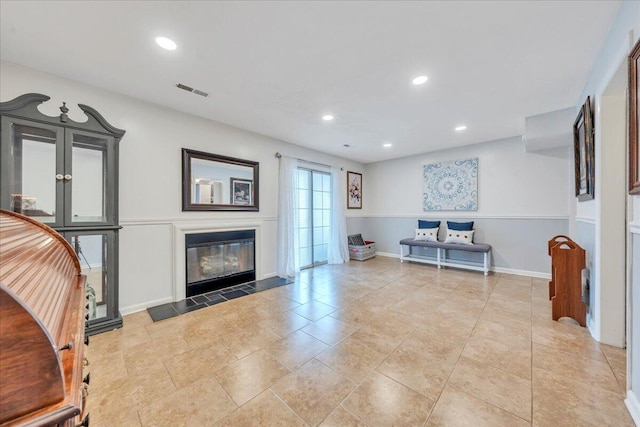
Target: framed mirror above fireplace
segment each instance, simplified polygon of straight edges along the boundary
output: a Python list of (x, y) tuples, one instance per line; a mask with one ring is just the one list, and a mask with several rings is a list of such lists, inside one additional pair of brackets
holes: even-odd
[(259, 163), (253, 161), (224, 156), (183, 148), (182, 153), (182, 211), (259, 211)]

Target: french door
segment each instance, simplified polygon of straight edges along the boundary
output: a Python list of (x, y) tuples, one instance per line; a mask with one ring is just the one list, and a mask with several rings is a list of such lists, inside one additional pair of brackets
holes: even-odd
[(301, 268), (307, 268), (326, 263), (328, 259), (328, 244), (330, 232), (331, 208), (331, 173), (324, 172), (303, 168), (298, 168), (298, 207), (298, 222), (297, 226), (299, 259)]

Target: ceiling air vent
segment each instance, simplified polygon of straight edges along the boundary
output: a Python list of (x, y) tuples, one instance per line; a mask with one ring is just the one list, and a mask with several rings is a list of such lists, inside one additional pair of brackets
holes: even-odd
[(176, 84), (176, 86), (180, 89), (199, 95), (204, 97), (208, 97), (210, 95), (209, 94), (205, 92), (188, 86), (180, 83)]

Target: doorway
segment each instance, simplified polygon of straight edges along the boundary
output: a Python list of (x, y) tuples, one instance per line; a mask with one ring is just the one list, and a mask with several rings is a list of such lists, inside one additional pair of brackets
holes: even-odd
[(297, 171), (298, 177), (298, 201), (297, 212), (298, 222), (296, 226), (296, 231), (298, 235), (298, 247), (300, 269), (308, 268), (327, 263), (328, 257), (328, 245), (330, 233), (331, 219), (331, 173), (299, 167)]

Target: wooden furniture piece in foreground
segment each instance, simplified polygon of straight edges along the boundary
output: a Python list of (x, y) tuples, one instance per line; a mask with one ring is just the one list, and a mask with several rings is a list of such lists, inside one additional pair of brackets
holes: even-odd
[(79, 425), (88, 426), (89, 416), (83, 413), (84, 399), (88, 393), (89, 376), (82, 378), (84, 361), (85, 329), (85, 276), (80, 274), (80, 267), (74, 250), (64, 238), (49, 227), (20, 214), (0, 210), (0, 426), (74, 426)]
[[(576, 243), (564, 236), (556, 236), (549, 242), (552, 261), (552, 280), (550, 283), (550, 298), (552, 302), (552, 318), (557, 321), (560, 317), (569, 317), (575, 319), (581, 326), (586, 327), (586, 306), (582, 299), (582, 271), (585, 267), (586, 263), (585, 259), (586, 251)], [(555, 239), (559, 240), (552, 247), (551, 243)]]
[[(551, 251), (553, 247), (562, 242), (568, 241), (573, 242), (573, 240), (568, 237), (564, 235), (555, 235), (552, 239), (548, 241), (548, 254), (551, 258)], [(549, 300), (551, 300), (555, 294), (555, 275), (552, 267), (552, 277), (549, 283)]]

